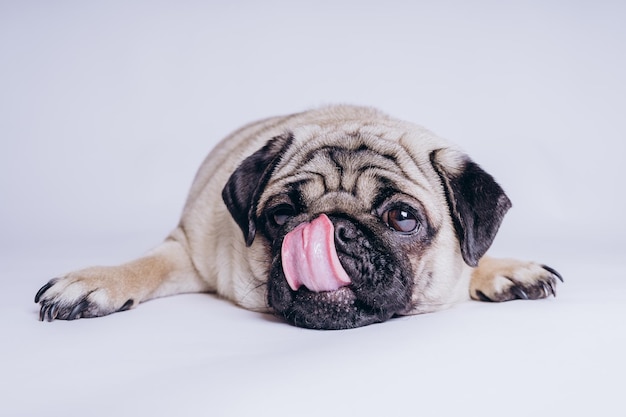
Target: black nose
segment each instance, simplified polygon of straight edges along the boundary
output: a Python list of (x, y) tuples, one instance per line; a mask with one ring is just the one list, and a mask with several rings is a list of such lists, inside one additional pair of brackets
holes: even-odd
[(335, 242), (338, 247), (344, 247), (348, 245), (357, 238), (357, 228), (353, 223), (348, 220), (339, 218), (340, 219), (333, 219), (334, 228), (334, 232)]

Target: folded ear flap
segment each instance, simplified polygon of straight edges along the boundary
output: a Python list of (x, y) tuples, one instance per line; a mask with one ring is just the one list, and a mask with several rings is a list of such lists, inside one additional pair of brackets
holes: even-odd
[(505, 214), (511, 206), (511, 202), (491, 175), (487, 173), (477, 164), (472, 161), (465, 155), (449, 149), (440, 149), (430, 153), (430, 160), (442, 181), (453, 222), (460, 243), (462, 255), (466, 263), (471, 266), (477, 266), (479, 260), (486, 252), (492, 243), (499, 228)]
[(291, 135), (273, 137), (260, 149), (243, 161), (230, 177), (222, 191), (222, 197), (230, 213), (241, 229), (247, 246), (251, 245), (255, 237), (256, 231), (256, 210), (258, 201), (260, 197), (283, 153), (289, 146), (294, 139)]

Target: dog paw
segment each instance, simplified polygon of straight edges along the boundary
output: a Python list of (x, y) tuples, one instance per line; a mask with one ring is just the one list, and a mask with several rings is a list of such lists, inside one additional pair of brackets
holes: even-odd
[(486, 258), (479, 263), (472, 276), (470, 288), (470, 297), (476, 300), (498, 302), (520, 299), (540, 299), (556, 295), (557, 279), (563, 282), (561, 275), (555, 270), (547, 266), (531, 262), (525, 262), (513, 260)]
[(62, 278), (54, 278), (40, 288), (35, 297), (34, 302), (40, 304), (39, 321), (52, 321), (56, 319), (67, 320), (104, 316), (115, 312), (127, 310), (133, 307), (134, 303), (133, 299), (115, 297), (110, 284), (112, 284), (99, 275), (97, 269), (74, 273)]

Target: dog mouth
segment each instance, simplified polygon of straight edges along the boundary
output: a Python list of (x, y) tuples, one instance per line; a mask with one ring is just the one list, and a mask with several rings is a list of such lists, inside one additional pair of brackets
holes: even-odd
[(272, 265), (268, 282), (268, 304), (279, 314), (296, 326), (318, 329), (347, 329), (385, 321), (404, 308), (410, 298), (408, 276), (402, 262), (391, 262), (389, 253), (373, 250), (374, 245), (354, 223), (345, 219), (332, 218), (322, 214), (310, 222), (301, 224), (286, 234)]

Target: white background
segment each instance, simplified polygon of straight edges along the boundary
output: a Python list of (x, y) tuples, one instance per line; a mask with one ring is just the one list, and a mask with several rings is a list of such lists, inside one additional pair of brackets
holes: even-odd
[[(618, 1), (315, 1), (266, 1), (0, 1), (0, 323), (6, 336), (0, 347), (1, 415), (80, 414), (212, 415), (292, 415), (331, 412), (383, 414), (625, 415), (623, 402), (626, 299), (626, 200), (623, 192), (626, 112), (626, 3)], [(109, 264), (129, 260), (159, 242), (175, 225), (196, 169), (212, 146), (229, 132), (252, 120), (332, 103), (371, 105), (397, 117), (416, 122), (457, 143), (502, 184), (514, 204), (493, 247), (494, 254), (535, 259), (559, 269), (567, 279), (556, 300), (499, 304), (469, 303), (441, 313), (404, 319), (346, 332), (312, 332), (294, 328), (205, 295), (189, 295), (147, 303), (134, 311), (96, 320), (41, 324), (31, 297), (48, 278), (92, 263)]]

